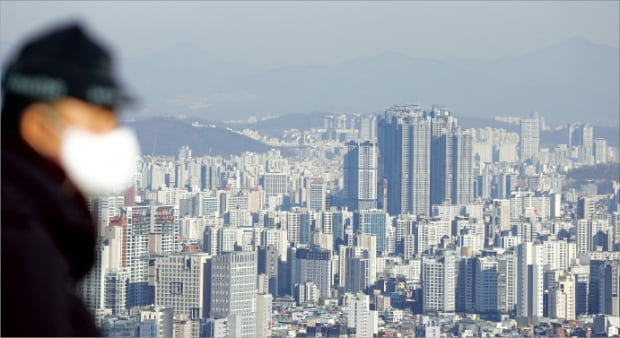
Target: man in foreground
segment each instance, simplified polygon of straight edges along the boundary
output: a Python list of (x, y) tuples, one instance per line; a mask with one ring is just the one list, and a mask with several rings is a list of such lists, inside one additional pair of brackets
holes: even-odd
[(115, 111), (125, 99), (112, 72), (111, 57), (105, 49), (87, 35), (79, 25), (71, 24), (53, 30), (26, 43), (4, 71), (2, 80), (1, 209), (1, 336), (98, 336), (92, 316), (75, 293), (75, 283), (87, 274), (94, 262), (96, 231), (84, 196), (117, 191), (132, 180), (138, 148), (136, 138), (130, 130), (119, 126)]

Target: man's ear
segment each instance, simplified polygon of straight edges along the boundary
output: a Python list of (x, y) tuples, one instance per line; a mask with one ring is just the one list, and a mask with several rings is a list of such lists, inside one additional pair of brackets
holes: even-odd
[(20, 122), (20, 134), (22, 138), (31, 148), (44, 157), (57, 161), (60, 156), (60, 136), (52, 129), (50, 118), (47, 114), (49, 107), (42, 103), (34, 103), (24, 109)]

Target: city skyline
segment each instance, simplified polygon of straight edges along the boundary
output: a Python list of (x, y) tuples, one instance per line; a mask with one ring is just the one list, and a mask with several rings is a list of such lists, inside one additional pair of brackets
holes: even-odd
[[(619, 276), (620, 184), (614, 176), (577, 180), (571, 177), (573, 170), (619, 167), (620, 149), (602, 141), (587, 123), (575, 123), (565, 130), (563, 143), (549, 147), (538, 142), (545, 115), (525, 114), (513, 122), (516, 132), (494, 127), (462, 128), (457, 116), (443, 106), (394, 105), (381, 115), (326, 115), (320, 128), (282, 130), (264, 139), (257, 130), (235, 131), (280, 147), (287, 144), (293, 151), (286, 155), (277, 149), (226, 156), (196, 155), (189, 146), (179, 147), (175, 156), (141, 155), (132, 188), (123, 194), (91, 198), (91, 206), (101, 227), (97, 265), (78, 289), (105, 335), (136, 334), (158, 337), (173, 330), (175, 336), (281, 336), (285, 332), (316, 332), (369, 337), (381, 333), (429, 335), (460, 329), (473, 318), (478, 319), (471, 329), (498, 334), (536, 330), (551, 335), (588, 329), (592, 332), (613, 332), (618, 328), (608, 319), (620, 314), (620, 300), (616, 280)], [(413, 177), (429, 187), (425, 193), (404, 192), (415, 184), (388, 184), (397, 177)], [(425, 154), (424, 166), (408, 165), (406, 156), (415, 150)], [(207, 133), (199, 122), (191, 127)], [(400, 160), (385, 160), (398, 153)], [(381, 153), (392, 148), (400, 152)]]
[[(81, 330), (110, 337), (193, 338), (378, 337), (619, 336), (620, 330), (620, 1), (406, 2), (134, 2), (0, 1), (0, 62), (7, 75), (3, 85), (3, 182), (4, 212), (3, 235), (19, 235), (6, 243), (9, 292), (24, 285), (37, 285), (36, 290), (19, 290), (2, 306), (15, 330)], [(69, 25), (48, 40), (25, 49), (15, 62), (8, 60), (30, 36), (56, 25)], [(87, 183), (114, 176), (118, 189), (97, 194), (79, 179), (97, 171)], [(65, 74), (38, 72), (48, 53), (55, 55)], [(136, 100), (118, 111), (112, 94), (120, 89)], [(126, 156), (127, 175), (122, 178), (111, 169), (124, 167), (121, 155), (131, 140), (137, 153)], [(79, 76), (99, 78), (103, 84), (83, 85)], [(45, 302), (63, 295), (59, 312)], [(47, 113), (65, 120), (59, 132)], [(93, 74), (81, 74), (80, 61), (93, 67)], [(97, 113), (90, 125), (75, 116)], [(84, 46), (73, 50), (73, 37), (77, 36)], [(113, 92), (103, 87), (118, 76)], [(47, 158), (59, 163), (48, 168)], [(57, 89), (51, 97), (48, 84)]]

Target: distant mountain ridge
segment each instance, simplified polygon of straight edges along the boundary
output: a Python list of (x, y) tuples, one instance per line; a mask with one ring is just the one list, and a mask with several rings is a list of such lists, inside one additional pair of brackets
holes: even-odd
[(227, 157), (231, 155), (239, 155), (246, 151), (257, 152), (265, 152), (273, 148), (268, 145), (243, 135), (231, 131), (221, 127), (196, 127), (192, 126), (193, 119), (182, 119), (170, 117), (150, 117), (125, 123), (136, 131), (143, 155), (176, 155), (181, 145), (188, 145), (196, 156), (210, 155)]
[(618, 125), (620, 112), (618, 96), (619, 89), (618, 49), (592, 43), (580, 37), (575, 37), (525, 55), (501, 58), (489, 61), (452, 58), (434, 60), (411, 57), (396, 53), (385, 53), (375, 56), (359, 58), (335, 64), (315, 66), (294, 66), (265, 70), (232, 61), (223, 61), (211, 56), (202, 49), (188, 45), (181, 45), (127, 64), (127, 75), (146, 109), (152, 114), (188, 114), (212, 120), (246, 119), (251, 116), (282, 115), (320, 111), (340, 113), (364, 113), (382, 110), (395, 103), (445, 104), (458, 115), (470, 117), (478, 116), (491, 118), (498, 115), (522, 116), (536, 110), (551, 123), (571, 121), (587, 121), (596, 125)]
[[(247, 128), (258, 131), (262, 135), (277, 136), (281, 136), (283, 131), (289, 129), (308, 130), (312, 128), (321, 128), (323, 125), (323, 118), (327, 115), (333, 115), (330, 113), (308, 113), (306, 114), (290, 114), (252, 123), (241, 123), (211, 122), (219, 126), (226, 127), (237, 130)], [(482, 128), (486, 127), (507, 129), (507, 131), (519, 133), (519, 126), (517, 125), (495, 120), (490, 118), (470, 117), (466, 117), (455, 115), (458, 120), (460, 125), (464, 128)], [(547, 147), (568, 143), (568, 128), (541, 131), (541, 145)], [(620, 145), (620, 137), (618, 128), (611, 126), (604, 127), (594, 126), (594, 138), (600, 137), (607, 139), (609, 145), (619, 147)]]
[[(311, 113), (287, 115), (253, 123), (229, 123), (214, 121), (208, 121), (195, 117), (178, 118), (174, 117), (145, 117), (125, 123), (136, 130), (143, 154), (165, 155), (174, 156), (182, 145), (188, 145), (196, 156), (210, 155), (227, 157), (231, 155), (239, 155), (247, 151), (262, 153), (274, 148), (282, 151), (285, 156), (292, 154), (291, 149), (279, 147), (274, 147), (227, 129), (240, 130), (247, 128), (258, 131), (260, 135), (281, 136), (284, 130), (297, 129), (302, 131), (322, 127), (323, 118), (328, 113)], [(466, 128), (477, 128), (484, 127), (503, 128), (509, 131), (518, 132), (518, 126), (485, 118), (459, 118), (460, 124)], [(545, 131), (541, 133), (541, 146), (549, 147), (568, 142), (568, 129)], [(611, 146), (620, 146), (618, 138), (618, 129), (611, 127), (595, 127), (594, 136), (606, 138)], [(192, 127), (193, 122), (198, 122), (208, 127)]]
[[(128, 81), (130, 89), (138, 99), (138, 108), (150, 115), (191, 115), (210, 120), (237, 120), (255, 116), (299, 114), (315, 111), (339, 113), (365, 113), (382, 110), (395, 103), (444, 104), (461, 117), (523, 116), (536, 110), (551, 123), (588, 122), (598, 126), (618, 126), (620, 122), (619, 92), (620, 88), (619, 49), (593, 43), (581, 37), (573, 37), (530, 53), (491, 60), (452, 58), (422, 59), (391, 52), (326, 65), (292, 66), (268, 70), (233, 60), (222, 60), (209, 54), (204, 48), (187, 43), (170, 46), (132, 60), (122, 60), (121, 77)], [(5, 63), (15, 46), (6, 41), (0, 41), (0, 62)]]

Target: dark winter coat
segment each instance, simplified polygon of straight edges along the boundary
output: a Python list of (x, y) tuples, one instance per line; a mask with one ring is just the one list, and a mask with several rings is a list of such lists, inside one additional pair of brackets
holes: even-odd
[(94, 322), (83, 303), (76, 295), (76, 282), (85, 276), (93, 264), (96, 233), (85, 199), (67, 180), (62, 168), (40, 156), (18, 138), (8, 139), (3, 138), (1, 157), (1, 296), (1, 336), (98, 336)]

